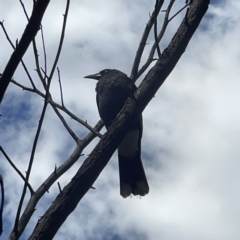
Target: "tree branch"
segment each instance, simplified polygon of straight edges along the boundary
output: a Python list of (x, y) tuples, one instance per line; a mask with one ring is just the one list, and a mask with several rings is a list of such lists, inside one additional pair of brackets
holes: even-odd
[(156, 12), (159, 0), (156, 0), (155, 9), (154, 24), (154, 34), (156, 49), (157, 47), (158, 58), (160, 58), (161, 53), (158, 40), (157, 27), (157, 16), (158, 14)]
[(140, 62), (144, 49), (146, 45), (146, 42), (148, 38), (150, 32), (154, 23), (155, 16), (159, 16), (158, 15), (162, 6), (164, 2), (163, 0), (160, 0), (156, 6), (148, 22), (144, 31), (136, 53), (135, 59), (134, 60), (132, 69), (130, 78), (133, 79), (134, 83), (137, 79), (137, 75)]
[[(62, 165), (55, 169), (53, 173), (48, 177), (34, 193), (27, 204), (26, 208), (25, 208), (19, 221), (18, 228), (18, 236), (20, 236), (24, 230), (28, 223), (31, 217), (35, 210), (36, 206), (38, 202), (41, 198), (48, 190), (58, 178), (64, 174), (79, 158), (82, 154), (82, 152), (85, 148), (96, 136), (94, 133), (90, 132), (82, 141), (80, 141), (71, 155)], [(103, 125), (101, 121), (99, 121), (94, 128), (96, 132), (97, 131), (100, 131)], [(18, 239), (14, 232), (12, 232), (10, 238), (11, 240), (15, 240)]]
[[(78, 122), (84, 126), (101, 139), (102, 135), (101, 133), (97, 131), (85, 121), (79, 118), (74, 114), (70, 111), (64, 106), (59, 105), (59, 104), (52, 100), (51, 96), (49, 94), (48, 98), (48, 102), (52, 105), (50, 106), (55, 107), (53, 106), (58, 107), (56, 108), (60, 109), (68, 115), (73, 119)], [(26, 87), (23, 85), (19, 83), (14, 80), (12, 80), (10, 81), (16, 85), (16, 86), (20, 87), (24, 90), (36, 93), (42, 97), (44, 98), (46, 96), (41, 91), (37, 89), (33, 89)], [(103, 128), (103, 124), (102, 121), (100, 121), (102, 126)]]
[[(33, 88), (34, 89), (36, 89), (35, 85), (27, 68), (23, 60), (22, 59), (20, 60), (25, 71), (30, 81)], [(16, 49), (9, 36), (4, 26), (3, 22), (0, 22), (0, 24), (3, 30), (8, 41), (14, 50)], [(0, 80), (0, 87), (1, 85), (1, 78)], [(0, 91), (1, 93), (1, 89)], [(1, 103), (1, 99), (0, 101)]]
[(17, 236), (19, 235), (18, 230), (18, 224), (22, 207), (23, 203), (25, 197), (29, 179), (35, 154), (36, 149), (38, 142), (38, 141), (42, 127), (43, 122), (45, 115), (48, 103), (47, 98), (48, 100), (50, 86), (51, 82), (51, 79), (49, 79), (46, 90), (45, 100), (40, 118), (38, 126), (33, 143), (31, 154), (28, 167), (26, 174), (26, 177), (25, 182), (20, 200), (15, 220), (13, 231), (16, 237)]
[(0, 80), (0, 103), (2, 100), (5, 92), (11, 80), (16, 69), (24, 55), (31, 42), (34, 38), (38, 31), (41, 23), (42, 18), (50, 0), (42, 0), (41, 1), (37, 1), (34, 5), (32, 14), (19, 43), (9, 60)]
[(1, 175), (0, 174), (0, 178), (1, 194), (1, 198), (0, 213), (0, 237), (3, 231), (3, 216), (4, 200), (4, 185), (3, 180)]
[(145, 71), (150, 65), (153, 61), (155, 59), (153, 59), (156, 48), (161, 40), (165, 32), (169, 22), (168, 20), (169, 16), (169, 14), (173, 5), (175, 1), (176, 0), (170, 0), (170, 2), (166, 11), (165, 10), (165, 15), (163, 24), (160, 32), (157, 38), (157, 41), (155, 38), (155, 41), (151, 49), (148, 59), (144, 65), (141, 68), (138, 72), (137, 74), (137, 78), (139, 78)]
[[(0, 150), (3, 154), (9, 163), (13, 168), (19, 175), (23, 180), (25, 183), (26, 181), (26, 180), (22, 173), (21, 172), (14, 164), (9, 157), (2, 147), (3, 146), (0, 146)], [(27, 185), (30, 191), (31, 195), (35, 192), (34, 191), (29, 183), (27, 183)]]
[(154, 96), (159, 88), (173, 69), (184, 52), (190, 40), (198, 26), (201, 20), (208, 8), (209, 0), (194, 0), (190, 7), (187, 18), (187, 25), (185, 19), (182, 22), (177, 32), (166, 49), (162, 53), (160, 58), (154, 66), (148, 73), (140, 85), (135, 94), (135, 99), (128, 99), (126, 103), (109, 129), (89, 156), (84, 162), (72, 180), (62, 191), (56, 198), (52, 204), (38, 223), (29, 239), (47, 240), (52, 239), (62, 224), (73, 210), (74, 210), (81, 199), (91, 187), (105, 166), (127, 132), (130, 121), (137, 117), (145, 108), (149, 102)]

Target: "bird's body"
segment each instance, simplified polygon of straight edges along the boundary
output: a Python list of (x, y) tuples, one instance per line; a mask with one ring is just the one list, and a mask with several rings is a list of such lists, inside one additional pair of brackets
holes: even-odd
[[(141, 159), (141, 149), (142, 127), (142, 115), (130, 123), (129, 130), (125, 137), (118, 148), (120, 183), (120, 193), (123, 197), (127, 197), (131, 194), (143, 196), (150, 192)], [(92, 78), (98, 80), (96, 87), (97, 97), (97, 104), (100, 116), (102, 119), (107, 129), (108, 129), (115, 118), (122, 108), (128, 98), (133, 97), (134, 93), (137, 88), (131, 79), (127, 77), (127, 75), (117, 70), (112, 70), (106, 69), (97, 74), (86, 76), (86, 78)]]

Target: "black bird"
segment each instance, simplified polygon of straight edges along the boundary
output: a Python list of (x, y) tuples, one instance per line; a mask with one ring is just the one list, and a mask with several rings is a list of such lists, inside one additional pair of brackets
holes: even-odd
[[(143, 196), (149, 193), (149, 188), (141, 159), (141, 153), (142, 123), (142, 115), (130, 124), (128, 133), (121, 143), (118, 148), (119, 165), (120, 183), (120, 194), (125, 198), (132, 194)], [(96, 95), (97, 104), (100, 116), (106, 126), (107, 130), (129, 97), (133, 97), (134, 93), (137, 88), (131, 79), (125, 74), (120, 71), (116, 70), (105, 69), (96, 74), (85, 76), (87, 78), (98, 80), (96, 87), (97, 97)]]

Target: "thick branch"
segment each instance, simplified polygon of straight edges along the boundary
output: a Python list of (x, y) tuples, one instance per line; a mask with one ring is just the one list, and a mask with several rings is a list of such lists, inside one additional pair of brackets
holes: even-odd
[(11, 80), (16, 69), (24, 55), (31, 42), (34, 38), (38, 31), (39, 30), (42, 18), (50, 0), (40, 0), (35, 3), (32, 14), (20, 41), (12, 55), (4, 71), (0, 80), (0, 102), (1, 102), (5, 92)]
[(38, 223), (29, 239), (43, 239), (45, 240), (52, 239), (62, 224), (73, 210), (74, 210), (81, 199), (91, 187), (101, 172), (108, 162), (113, 153), (123, 138), (127, 131), (127, 127), (130, 121), (141, 113), (156, 93), (159, 88), (173, 69), (185, 50), (191, 38), (208, 8), (209, 0), (195, 0), (191, 5), (188, 14), (187, 19), (184, 19), (177, 32), (168, 47), (163, 52), (160, 58), (155, 65), (149, 72), (139, 87), (135, 95), (136, 100), (128, 99), (123, 108), (107, 132), (103, 137), (87, 159), (84, 162), (72, 180), (57, 197), (50, 207)]
[[(18, 228), (18, 237), (14, 232), (13, 232), (10, 237), (11, 240), (13, 240), (18, 239), (18, 238), (22, 233), (27, 225), (35, 210), (38, 202), (41, 198), (49, 189), (57, 179), (61, 176), (78, 160), (86, 146), (88, 146), (91, 141), (96, 137), (96, 134), (89, 132), (87, 136), (81, 141), (80, 141), (71, 155), (64, 163), (53, 171), (49, 176), (34, 193), (27, 204), (19, 221)], [(99, 121), (94, 128), (96, 132), (100, 131), (102, 127), (103, 126), (102, 121)]]

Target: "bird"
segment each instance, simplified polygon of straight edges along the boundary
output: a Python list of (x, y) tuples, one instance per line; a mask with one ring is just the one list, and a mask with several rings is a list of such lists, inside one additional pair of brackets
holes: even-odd
[[(149, 193), (149, 187), (141, 158), (141, 141), (143, 129), (142, 118), (142, 114), (139, 117), (130, 123), (128, 132), (118, 147), (118, 160), (119, 166), (120, 188), (120, 195), (125, 198), (132, 194), (135, 195), (143, 196)], [(134, 97), (134, 93), (137, 88), (133, 81), (124, 73), (115, 69), (104, 69), (98, 73), (86, 76), (84, 78), (99, 80), (96, 85), (96, 98), (99, 114), (106, 128), (108, 129), (122, 108), (128, 98)]]

